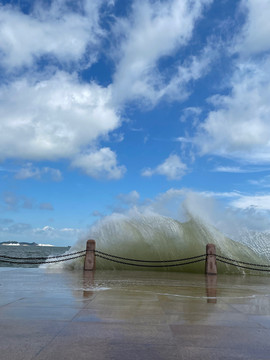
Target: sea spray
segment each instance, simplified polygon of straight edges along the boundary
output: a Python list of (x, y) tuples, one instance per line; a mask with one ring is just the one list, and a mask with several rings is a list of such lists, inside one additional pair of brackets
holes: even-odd
[[(254, 247), (248, 245), (248, 241), (242, 243), (232, 240), (223, 234), (213, 226), (206, 223), (202, 220), (189, 214), (189, 220), (182, 223), (174, 219), (156, 214), (144, 214), (137, 212), (130, 212), (129, 215), (118, 214), (114, 214), (103, 219), (91, 228), (88, 237), (96, 240), (97, 250), (121, 257), (145, 260), (165, 260), (180, 259), (205, 254), (206, 243), (215, 243), (218, 254), (234, 259), (259, 264), (269, 263), (268, 259), (265, 254)], [(118, 264), (101, 258), (97, 258), (97, 269), (105, 269), (109, 270), (118, 269), (141, 270), (150, 268), (139, 267), (133, 267), (129, 265)], [(204, 273), (204, 262), (170, 268), (159, 268), (158, 270), (191, 272)], [(246, 270), (228, 265), (218, 263), (218, 273), (245, 273)], [(83, 269), (83, 259), (77, 259), (59, 266), (64, 266), (70, 269)], [(78, 241), (70, 250), (71, 252), (85, 249), (87, 237)]]
[[(212, 197), (185, 190), (170, 189), (165, 193), (160, 195), (154, 200), (133, 208), (122, 213), (114, 213), (103, 218), (91, 227), (87, 235), (82, 238), (70, 249), (70, 253), (86, 249), (86, 239), (95, 239), (97, 250), (121, 257), (143, 260), (165, 260), (180, 259), (205, 254), (206, 244), (211, 243), (216, 244), (217, 254), (237, 260), (257, 264), (270, 264), (270, 231), (257, 231), (258, 229), (270, 227), (269, 219), (261, 214), (254, 213), (254, 209), (249, 209), (242, 212), (230, 207), (226, 207)], [(131, 270), (146, 269), (115, 263), (97, 257), (97, 269), (126, 269)], [(158, 269), (162, 270), (204, 273), (204, 262), (183, 266)], [(218, 273), (244, 273), (249, 271), (242, 268), (226, 265), (218, 262)], [(83, 269), (84, 258), (80, 258), (66, 263), (60, 263), (52, 266), (65, 267), (71, 269)], [(266, 274), (258, 272), (256, 274)]]

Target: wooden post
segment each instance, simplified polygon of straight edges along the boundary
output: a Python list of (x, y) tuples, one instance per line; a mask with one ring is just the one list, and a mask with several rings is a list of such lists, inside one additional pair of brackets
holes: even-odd
[(207, 244), (206, 249), (206, 260), (205, 273), (208, 275), (217, 275), (217, 271), (216, 254), (216, 249), (214, 244)]
[(87, 271), (91, 271), (95, 270), (95, 248), (96, 244), (95, 240), (88, 240), (86, 246), (86, 252), (84, 266), (84, 270)]

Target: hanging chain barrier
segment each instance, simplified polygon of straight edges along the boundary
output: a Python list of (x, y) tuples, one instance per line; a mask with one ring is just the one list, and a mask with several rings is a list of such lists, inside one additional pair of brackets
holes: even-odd
[[(137, 267), (160, 268), (182, 266), (201, 262), (206, 260), (207, 254), (204, 254), (186, 258), (167, 260), (145, 260), (122, 257), (96, 250), (89, 250), (94, 252), (95, 256), (115, 263)], [(84, 257), (87, 251), (86, 250), (60, 255), (45, 257), (14, 257), (0, 254), (0, 262), (13, 264), (36, 265), (62, 262)], [(249, 270), (261, 271), (265, 272), (270, 271), (270, 264), (256, 264), (242, 261), (230, 258), (216, 254), (216, 261), (229, 265)]]
[[(86, 250), (82, 250), (84, 251), (79, 251), (71, 253), (46, 257), (15, 257), (3, 255), (0, 254), (0, 262), (16, 264), (35, 265), (45, 264), (50, 263), (54, 263), (66, 261), (79, 258), (85, 256)], [(59, 259), (57, 260), (52, 260), (54, 259)]]
[[(186, 265), (203, 261), (205, 261), (205, 254), (200, 255), (192, 257), (180, 259), (170, 260), (142, 260), (126, 258), (113, 255), (105, 253), (95, 250), (95, 256), (98, 257), (117, 263), (127, 265), (139, 267), (159, 268), (166, 267), (173, 267), (177, 266)], [(159, 263), (159, 265), (144, 264), (147, 263)], [(193, 260), (191, 259), (196, 259), (198, 260), (188, 261), (189, 260)], [(121, 261), (117, 259), (125, 260), (126, 261)], [(170, 263), (175, 262), (175, 265)]]
[[(270, 270), (270, 265), (268, 264), (257, 264), (248, 262), (244, 262), (239, 260), (233, 259), (216, 254), (216, 260), (222, 263), (233, 266), (249, 270), (260, 271), (265, 272), (269, 272)], [(243, 264), (244, 265), (239, 265), (239, 264)], [(249, 266), (244, 266), (247, 265)]]
[[(95, 252), (95, 256), (102, 258), (106, 260), (121, 264), (134, 266), (145, 267), (172, 267), (191, 264), (200, 262), (206, 260), (207, 254), (204, 254), (192, 257), (170, 260), (141, 260), (122, 257), (106, 253), (96, 250), (91, 250)], [(249, 270), (262, 271), (266, 272), (270, 270), (270, 265), (256, 264), (233, 259), (216, 254), (216, 260), (222, 263)], [(159, 265), (155, 265), (143, 264), (141, 263), (159, 263)], [(188, 261), (192, 259), (194, 261)], [(242, 266), (244, 265), (248, 265), (250, 266)], [(243, 265), (238, 265), (242, 263)], [(126, 261), (119, 261), (124, 260)]]

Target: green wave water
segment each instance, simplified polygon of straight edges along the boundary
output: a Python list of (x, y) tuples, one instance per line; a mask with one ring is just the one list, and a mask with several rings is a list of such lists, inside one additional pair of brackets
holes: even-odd
[[(269, 252), (264, 248), (269, 240), (269, 234), (261, 235), (260, 239), (256, 241), (256, 234), (247, 233), (238, 241), (233, 240), (223, 234), (214, 227), (205, 223), (198, 218), (190, 216), (190, 220), (183, 223), (168, 217), (161, 216), (156, 214), (146, 215), (138, 214), (133, 216), (119, 215), (113, 215), (103, 220), (98, 224), (91, 228), (88, 238), (96, 240), (96, 249), (114, 255), (122, 257), (145, 260), (168, 260), (185, 258), (205, 254), (206, 244), (211, 243), (216, 245), (217, 254), (238, 260), (258, 264), (270, 264)], [(110, 270), (118, 270), (122, 269), (129, 270), (149, 270), (149, 268), (140, 268), (127, 265), (119, 264), (106, 260), (97, 257), (96, 262), (97, 269)], [(196, 273), (203, 273), (205, 265), (203, 262), (183, 266), (168, 268), (158, 268), (159, 271), (178, 271)], [(218, 273), (247, 273), (247, 270), (218, 262)], [(61, 265), (71, 269), (79, 269), (83, 268), (83, 258)], [(71, 252), (85, 249), (87, 238), (79, 240), (70, 250)]]

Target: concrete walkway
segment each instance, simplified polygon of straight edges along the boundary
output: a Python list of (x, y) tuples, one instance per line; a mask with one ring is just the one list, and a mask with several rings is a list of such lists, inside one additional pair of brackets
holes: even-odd
[(0, 360), (34, 360), (75, 359), (108, 360), (112, 359), (137, 360), (151, 359), (155, 360), (194, 359), (261, 359), (270, 359), (270, 276), (221, 276), (207, 278), (203, 275), (139, 271), (96, 271), (93, 279), (93, 272), (47, 271), (42, 269), (0, 268)]

